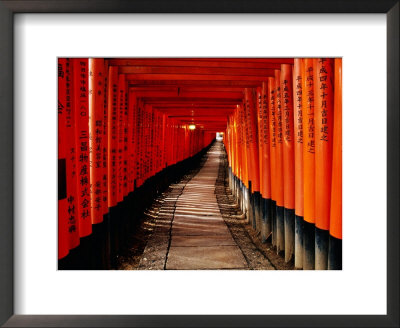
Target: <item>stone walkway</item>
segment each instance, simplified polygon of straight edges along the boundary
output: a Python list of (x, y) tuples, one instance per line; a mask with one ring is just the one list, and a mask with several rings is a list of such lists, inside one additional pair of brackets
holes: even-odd
[(217, 143), (210, 150), (206, 161), (198, 173), (189, 180), (173, 186), (173, 190), (165, 200), (159, 211), (155, 230), (147, 245), (138, 269), (165, 269), (169, 270), (196, 269), (247, 269), (248, 265), (240, 249), (235, 242), (221, 215), (215, 192), (215, 185), (218, 175), (221, 147)]
[[(226, 155), (221, 142), (216, 142), (208, 152), (202, 163), (201, 168), (184, 177), (180, 182), (171, 185), (154, 213), (153, 219), (147, 223), (152, 226), (152, 233), (148, 240), (139, 263), (135, 268), (139, 270), (197, 270), (224, 269), (247, 270), (271, 270), (275, 269), (261, 248), (255, 244), (256, 237), (252, 238), (246, 228), (244, 219), (239, 219), (241, 213), (239, 208), (230, 195), (230, 191), (225, 186), (225, 175)], [(124, 264), (124, 269), (130, 269), (129, 260)]]

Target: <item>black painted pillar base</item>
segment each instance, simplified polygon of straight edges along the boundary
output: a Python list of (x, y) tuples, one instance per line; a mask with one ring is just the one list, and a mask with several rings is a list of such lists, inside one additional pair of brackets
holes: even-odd
[(329, 237), (329, 231), (327, 230), (320, 229), (316, 227), (315, 230), (315, 269), (318, 270), (327, 270), (328, 268), (328, 259)]
[(306, 270), (314, 270), (315, 268), (315, 225), (304, 220), (303, 233), (304, 231), (303, 238), (304, 251), (303, 258), (303, 269)]
[(295, 240), (295, 214), (294, 209), (290, 209), (284, 208), (284, 229), (285, 251), (285, 262), (288, 262), (292, 260), (294, 256)]
[(272, 227), (271, 229), (272, 214), (271, 203), (271, 199), (266, 199), (261, 197), (261, 204), (262, 204), (261, 208), (262, 220), (261, 235), (261, 239), (263, 243), (265, 243), (271, 235)]
[(272, 239), (272, 245), (275, 246), (277, 245), (277, 229), (276, 206), (276, 201), (275, 200), (271, 200), (271, 219)]
[(303, 257), (304, 249), (303, 244), (304, 224), (304, 220), (302, 216), (299, 216), (295, 215), (295, 268), (300, 269), (304, 268), (303, 267)]
[(277, 244), (277, 253), (280, 254), (284, 252), (285, 248), (285, 243), (284, 224), (284, 208), (281, 206), (276, 205), (276, 209), (277, 235), (277, 240), (276, 238)]
[(254, 213), (255, 227), (256, 225), (255, 229), (261, 236), (261, 228), (262, 224), (261, 223), (262, 219), (261, 206), (261, 195), (259, 191), (255, 191), (254, 194)]
[(333, 236), (329, 236), (329, 243), (328, 264), (328, 269), (331, 270), (342, 270), (342, 240), (334, 237)]

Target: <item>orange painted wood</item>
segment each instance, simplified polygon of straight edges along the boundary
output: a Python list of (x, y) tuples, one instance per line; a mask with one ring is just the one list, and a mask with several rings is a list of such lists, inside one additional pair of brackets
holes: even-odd
[(331, 197), (332, 156), (333, 126), (334, 78), (334, 59), (328, 58), (318, 58), (314, 60), (315, 73), (316, 77), (314, 86), (315, 101), (314, 99), (315, 111), (314, 115), (315, 121), (315, 210), (316, 226), (321, 229), (325, 230), (329, 230), (329, 224)]
[(104, 60), (104, 85), (103, 92), (104, 96), (103, 113), (103, 141), (102, 145), (103, 147), (102, 152), (103, 168), (102, 187), (103, 215), (108, 213), (108, 138), (109, 134), (108, 127), (108, 74), (109, 72), (107, 60)]
[(135, 93), (131, 91), (129, 92), (128, 115), (128, 134), (129, 132), (128, 140), (130, 140), (128, 145), (129, 153), (128, 168), (129, 166), (129, 190), (134, 191), (135, 180), (136, 176), (136, 158), (137, 134), (136, 136), (137, 130), (137, 99)]
[(58, 260), (68, 255), (70, 247), (69, 243), (68, 226), (68, 215), (67, 190), (66, 162), (67, 160), (66, 131), (66, 92), (67, 94), (66, 85), (66, 60), (61, 58), (58, 61)]
[(247, 145), (248, 139), (246, 131), (246, 123), (245, 104), (243, 104), (239, 107), (240, 109), (240, 115), (241, 133), (242, 137), (241, 144), (242, 154), (241, 152), (242, 174), (242, 181), (244, 185), (248, 188), (249, 188), (249, 176), (248, 172), (249, 170), (248, 163), (247, 158), (248, 160), (248, 149)]
[(260, 192), (260, 185), (259, 162), (258, 145), (257, 122), (257, 112), (255, 102), (255, 90), (247, 88), (245, 90), (245, 99), (246, 125), (247, 134), (248, 166), (249, 178), (252, 183), (252, 192)]
[(314, 111), (314, 70), (313, 59), (305, 58), (303, 61), (303, 67), (304, 75), (302, 80), (303, 90), (303, 98), (302, 96), (304, 129), (303, 136), (304, 139), (303, 144), (303, 165), (304, 179), (303, 177), (304, 185), (304, 220), (310, 223), (315, 223), (315, 134)]
[(89, 85), (88, 81), (89, 71), (88, 59), (82, 58), (73, 58), (73, 81), (74, 95), (75, 117), (76, 127), (75, 132), (75, 136), (77, 152), (77, 167), (78, 189), (78, 198), (79, 236), (84, 237), (90, 235), (92, 232), (92, 226), (90, 204), (90, 187), (91, 183), (90, 178), (89, 140), (89, 106), (88, 91)]
[(77, 152), (77, 167), (78, 189), (78, 206), (79, 228), (80, 237), (84, 237), (90, 235), (92, 231), (91, 212), (91, 187), (90, 170), (89, 137), (89, 121), (88, 80), (89, 70), (88, 59), (75, 58), (73, 61), (73, 83), (74, 93), (75, 119), (76, 125), (75, 136)]
[(276, 138), (277, 128), (276, 119), (275, 100), (276, 96), (275, 85), (275, 78), (268, 78), (268, 93), (269, 115), (270, 139), (270, 160), (271, 182), (271, 199), (275, 201), (277, 200), (276, 179)]
[(215, 80), (180, 80), (129, 80), (129, 87), (141, 87), (152, 86), (155, 88), (167, 86), (192, 87), (203, 87), (205, 86), (210, 87), (214, 86), (215, 87), (243, 87), (241, 88), (249, 87), (256, 87), (260, 85), (260, 81), (225, 80), (221, 81)]
[(156, 66), (160, 67), (164, 66), (199, 67), (214, 67), (218, 68), (222, 67), (233, 68), (270, 68), (275, 69), (280, 67), (280, 64), (285, 63), (292, 64), (294, 59), (288, 58), (267, 58), (261, 59), (257, 58), (253, 58), (245, 60), (238, 58), (225, 59), (219, 58), (193, 58), (189, 59), (181, 58), (174, 59), (170, 58), (131, 58), (129, 59), (114, 59), (110, 60), (110, 65), (115, 66)]
[(276, 161), (275, 167), (276, 183), (276, 201), (278, 206), (284, 206), (284, 180), (283, 173), (284, 175), (283, 166), (283, 119), (282, 98), (280, 80), (281, 71), (276, 69), (275, 74), (275, 101), (276, 135), (275, 159)]
[(108, 206), (112, 207), (117, 205), (117, 190), (118, 184), (117, 185), (118, 152), (118, 75), (117, 68), (111, 66), (109, 67), (108, 82), (108, 153), (107, 157), (108, 163)]
[(334, 103), (333, 126), (333, 152), (332, 175), (331, 203), (330, 212), (330, 233), (334, 238), (342, 239), (342, 58), (335, 58), (334, 63)]
[(90, 164), (90, 173), (92, 190), (91, 191), (91, 216), (92, 224), (97, 224), (103, 222), (102, 193), (103, 161), (102, 154), (104, 119), (104, 59), (98, 58), (89, 58), (89, 132)]
[(175, 80), (198, 81), (229, 81), (233, 80), (240, 81), (259, 81), (260, 83), (264, 80), (266, 76), (272, 76), (273, 72), (272, 69), (270, 74), (261, 76), (243, 75), (227, 75), (217, 74), (213, 75), (209, 74), (200, 75), (188, 74), (156, 74), (158, 73), (150, 74), (146, 73), (130, 74), (125, 74), (127, 81), (155, 80), (153, 81)]
[(262, 163), (263, 161), (263, 194), (264, 198), (269, 199), (271, 198), (271, 168), (270, 145), (270, 136), (269, 113), (268, 90), (268, 82), (263, 82), (262, 87), (262, 123), (260, 131), (262, 137), (260, 140), (263, 144)]
[(212, 67), (188, 66), (184, 67), (180, 66), (119, 66), (119, 73), (122, 74), (179, 74), (202, 75), (211, 75), (244, 76), (264, 76), (264, 78), (273, 74), (274, 69), (268, 68), (238, 68)]
[(295, 175), (294, 146), (295, 142), (294, 137), (294, 124), (293, 101), (292, 65), (288, 64), (282, 64), (281, 69), (281, 104), (282, 108), (283, 146), (283, 170), (284, 192), (284, 207), (288, 209), (295, 209)]
[(262, 137), (261, 128), (262, 130), (262, 94), (261, 87), (257, 87), (256, 90), (256, 97), (257, 119), (258, 141), (258, 154), (259, 166), (260, 188), (260, 192), (262, 196), (263, 194), (263, 189), (264, 191), (263, 182), (263, 170), (264, 172), (263, 165), (262, 155), (263, 153), (263, 144), (262, 140), (260, 140)]
[(118, 128), (117, 137), (117, 192), (117, 202), (122, 202), (124, 195), (124, 148), (125, 144), (124, 140), (125, 134), (125, 98), (126, 90), (125, 75), (118, 74), (118, 91), (117, 114), (118, 112), (117, 121), (117, 130)]
[(294, 141), (295, 169), (295, 214), (302, 217), (304, 214), (304, 196), (303, 173), (303, 123), (304, 125), (303, 116), (303, 109), (302, 105), (303, 89), (302, 81), (304, 74), (302, 63), (302, 59), (298, 58), (295, 58), (293, 72), (293, 93), (294, 115)]
[(65, 61), (65, 83), (66, 97), (65, 101), (66, 125), (65, 131), (66, 141), (66, 155), (67, 197), (68, 228), (69, 242), (69, 248), (72, 249), (76, 247), (80, 244), (78, 213), (78, 200), (77, 195), (78, 191), (77, 184), (78, 183), (77, 176), (77, 153), (75, 137), (75, 128), (76, 124), (75, 119), (75, 112), (73, 86), (73, 64), (71, 59), (67, 58)]

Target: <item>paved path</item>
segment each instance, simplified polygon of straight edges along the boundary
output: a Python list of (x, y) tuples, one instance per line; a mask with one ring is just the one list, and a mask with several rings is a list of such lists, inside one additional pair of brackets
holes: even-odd
[(247, 268), (247, 264), (239, 248), (234, 241), (230, 232), (221, 215), (215, 194), (215, 184), (218, 176), (219, 160), (221, 153), (220, 147), (215, 146), (208, 152), (208, 158), (201, 170), (187, 183), (177, 201), (174, 215), (172, 223), (171, 240), (170, 246), (166, 263), (166, 269), (242, 269)]
[(203, 166), (197, 174), (190, 178), (172, 186), (172, 190), (164, 201), (157, 216), (156, 227), (146, 247), (139, 265), (139, 269), (157, 269), (178, 270), (187, 269), (191, 270), (198, 269), (248, 269), (247, 263), (240, 249), (235, 242), (221, 214), (215, 193), (215, 185), (218, 175), (221, 151), (221, 146), (217, 143), (209, 150), (207, 159)]

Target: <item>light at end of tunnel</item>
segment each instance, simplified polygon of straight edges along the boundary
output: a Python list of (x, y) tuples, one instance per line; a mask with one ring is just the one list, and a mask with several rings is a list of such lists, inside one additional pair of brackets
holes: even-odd
[(195, 130), (196, 128), (197, 127), (193, 124), (192, 124), (188, 126), (189, 130)]

